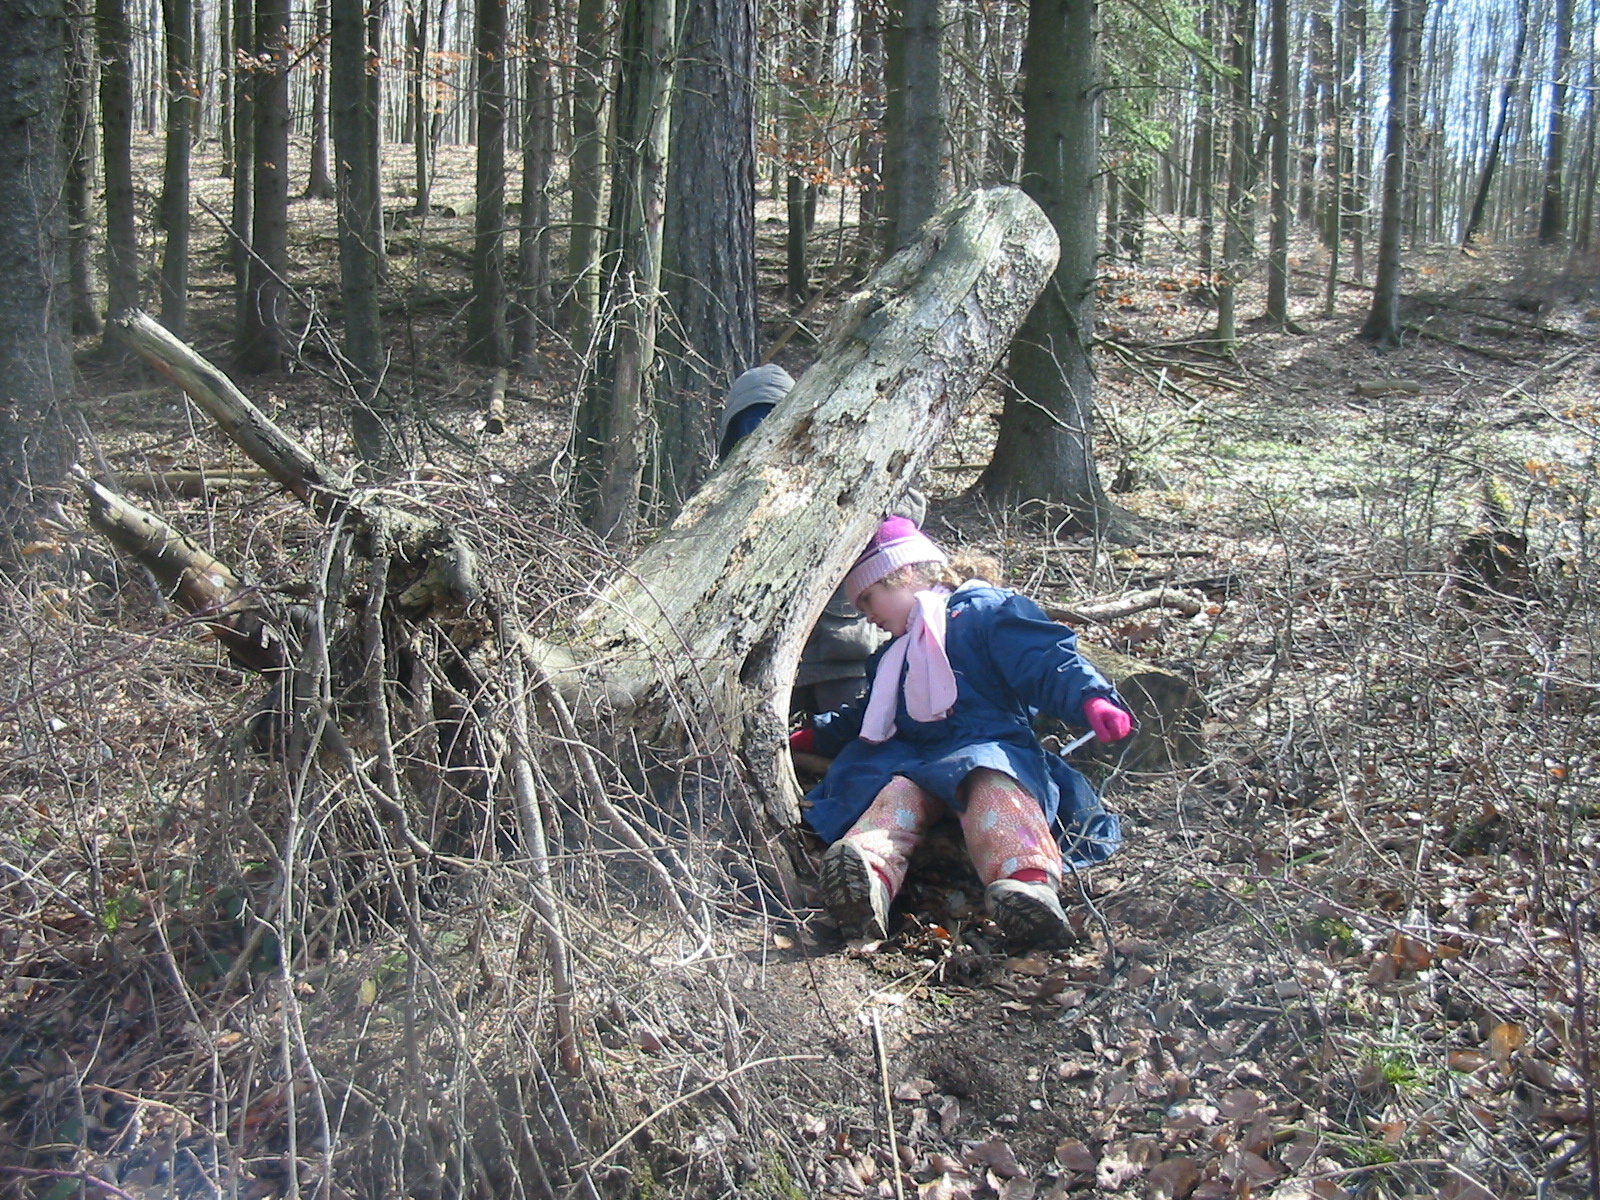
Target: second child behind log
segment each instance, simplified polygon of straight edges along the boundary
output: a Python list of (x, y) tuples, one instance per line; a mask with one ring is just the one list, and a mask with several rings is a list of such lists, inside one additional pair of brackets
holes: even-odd
[(1008, 938), (1031, 944), (1058, 944), (1068, 930), (1058, 891), (1065, 861), (1076, 868), (1105, 860), (1121, 843), (1120, 823), (1102, 805), (1087, 780), (1058, 756), (1046, 753), (1031, 728), (1036, 711), (1091, 729), (1100, 742), (1117, 742), (1132, 732), (1132, 717), (1110, 683), (1078, 653), (1075, 633), (1050, 619), (1032, 600), (981, 579), (961, 579), (944, 553), (909, 520), (885, 520), (846, 577), (844, 588), (857, 608), (894, 639), (869, 663), (870, 687), (863, 703), (822, 715), (790, 738), (792, 748), (834, 757), (825, 778), (810, 794), (806, 821), (831, 845), (823, 857), (820, 880), (824, 901), (837, 922), (870, 937), (886, 936), (888, 908), (904, 880), (913, 848), (946, 811), (957, 814), (972, 863), (986, 888), (986, 908)]

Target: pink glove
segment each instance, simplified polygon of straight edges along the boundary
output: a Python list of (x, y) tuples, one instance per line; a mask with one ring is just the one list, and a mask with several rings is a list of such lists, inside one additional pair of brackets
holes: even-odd
[(1103, 743), (1117, 742), (1128, 736), (1132, 730), (1132, 719), (1129, 713), (1107, 698), (1093, 697), (1085, 702), (1083, 706), (1086, 721), (1098, 740)]

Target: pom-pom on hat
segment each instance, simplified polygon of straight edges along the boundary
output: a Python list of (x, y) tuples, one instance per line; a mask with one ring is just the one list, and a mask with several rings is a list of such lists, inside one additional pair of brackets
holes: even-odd
[(862, 593), (900, 567), (924, 563), (948, 563), (946, 555), (909, 518), (894, 516), (885, 520), (874, 534), (868, 546), (848, 572), (844, 582), (845, 591), (852, 605), (857, 606)]

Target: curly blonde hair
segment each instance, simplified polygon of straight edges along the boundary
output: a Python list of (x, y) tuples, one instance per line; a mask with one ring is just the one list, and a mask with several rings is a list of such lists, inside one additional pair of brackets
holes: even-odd
[(966, 550), (950, 554), (948, 563), (919, 563), (906, 565), (889, 573), (881, 582), (892, 587), (908, 587), (921, 588), (943, 585), (953, 589), (972, 579), (979, 579), (997, 587), (1002, 585), (1002, 572), (999, 562), (991, 556)]

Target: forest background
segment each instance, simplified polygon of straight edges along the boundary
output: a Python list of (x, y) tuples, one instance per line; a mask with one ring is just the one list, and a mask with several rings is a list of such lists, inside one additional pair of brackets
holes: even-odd
[[(748, 1), (11, 0), (0, 14), (0, 478), (9, 607), (0, 825), (0, 1188), (18, 1196), (298, 1195), (1495, 1196), (1600, 1195), (1589, 962), (1595, 952), (1593, 496), (1598, 5), (1577, 0), (1102, 0), (758, 4)], [(934, 857), (888, 944), (841, 947), (813, 910), (781, 731), (798, 643), (871, 514), (909, 481), (929, 491), (940, 538), (981, 547), (1144, 684), (1155, 731), (1134, 753), (1085, 759), (1131, 831), (1122, 859), (1078, 881), (1073, 946), (1010, 958), (980, 914), (958, 859)], [(1040, 268), (1039, 288), (962, 343), (970, 377), (915, 357), (895, 320), (989, 227), (1013, 255), (945, 304), (989, 317), (997, 280)], [(819, 439), (799, 454), (776, 431), (714, 474), (715, 411), (732, 377), (767, 359), (790, 367)], [(843, 357), (855, 343), (901, 365), (890, 386), (851, 393)], [(721, 578), (694, 575), (694, 531), (739, 543)], [(641, 635), (651, 603), (668, 612), (675, 647)], [(739, 479), (770, 489), (745, 521)], [(1015, 250), (1049, 232), (1058, 263)], [(1039, 209), (979, 190), (1013, 182)]]

